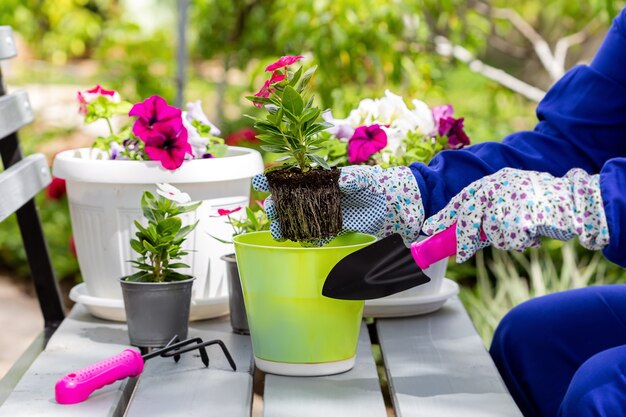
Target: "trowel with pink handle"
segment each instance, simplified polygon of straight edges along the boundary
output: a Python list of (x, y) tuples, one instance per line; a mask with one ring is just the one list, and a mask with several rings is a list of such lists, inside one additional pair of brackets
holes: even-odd
[[(327, 277), (321, 294), (330, 298), (349, 300), (365, 300), (379, 298), (394, 294), (431, 281), (424, 270), (434, 263), (448, 257), (456, 254), (456, 223), (443, 231), (418, 242), (412, 243), (410, 247), (406, 247), (400, 235), (393, 234), (349, 255), (336, 264)], [(480, 239), (485, 239), (483, 234)]]

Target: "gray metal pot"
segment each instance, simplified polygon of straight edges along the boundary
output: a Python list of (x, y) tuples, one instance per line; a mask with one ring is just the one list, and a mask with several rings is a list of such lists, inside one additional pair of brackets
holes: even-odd
[(250, 334), (245, 307), (242, 289), (235, 254), (227, 254), (219, 258), (226, 262), (226, 273), (228, 285), (229, 297), (230, 319), (232, 329), (234, 333), (249, 335)]
[(128, 282), (120, 278), (127, 320), (129, 336), (131, 345), (142, 347), (161, 347), (165, 345), (177, 334), (181, 340), (187, 339), (192, 285), (195, 278), (182, 281), (158, 283), (142, 282)]

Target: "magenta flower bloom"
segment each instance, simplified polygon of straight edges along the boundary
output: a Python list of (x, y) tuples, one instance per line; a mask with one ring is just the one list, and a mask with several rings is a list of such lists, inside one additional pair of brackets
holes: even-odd
[[(140, 103), (135, 104), (129, 112), (129, 116), (133, 116), (138, 117), (133, 126), (132, 132), (146, 143), (155, 140), (160, 141), (165, 132), (174, 131), (177, 136), (183, 127), (183, 123), (180, 109), (168, 105), (164, 98), (158, 96), (153, 96)], [(171, 137), (171, 132), (166, 134)]]
[(153, 129), (149, 138), (143, 142), (145, 142), (144, 150), (148, 157), (152, 160), (160, 161), (162, 166), (166, 169), (170, 170), (174, 170), (180, 167), (184, 161), (186, 154), (193, 154), (191, 146), (188, 142), (188, 132), (183, 126), (177, 131), (170, 125), (162, 125), (157, 129)]
[(347, 151), (349, 162), (355, 164), (367, 162), (367, 161), (372, 155), (381, 150), (387, 145), (387, 136), (384, 130), (382, 130), (378, 124), (376, 124), (369, 126), (361, 126), (357, 128), (348, 143)]
[[(277, 72), (274, 72), (269, 80), (266, 80), (264, 84), (260, 90), (254, 96), (258, 97), (267, 98), (269, 97), (272, 91), (271, 86), (275, 83), (285, 80), (285, 75)], [(262, 103), (252, 103), (257, 107), (263, 107)]]
[(466, 133), (463, 131), (464, 118), (455, 119), (451, 117), (447, 117), (440, 120), (438, 129), (439, 135), (448, 137), (448, 146), (452, 149), (458, 149), (470, 144), (470, 140)]
[(272, 64), (266, 67), (265, 71), (268, 72), (283, 68), (293, 64), (303, 58), (303, 56), (282, 56), (282, 57)]

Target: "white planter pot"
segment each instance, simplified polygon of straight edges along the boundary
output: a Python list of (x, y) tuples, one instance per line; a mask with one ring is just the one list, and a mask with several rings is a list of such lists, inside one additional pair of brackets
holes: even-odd
[(198, 225), (186, 241), (185, 246), (190, 252), (182, 261), (192, 267), (179, 272), (195, 277), (193, 299), (207, 299), (226, 295), (225, 267), (220, 257), (233, 251), (232, 245), (222, 244), (208, 235), (229, 236), (232, 232), (222, 217), (212, 217), (218, 208), (231, 209), (249, 204), (250, 186), (250, 177), (263, 172), (263, 162), (259, 152), (246, 148), (230, 147), (226, 157), (185, 161), (181, 167), (174, 171), (165, 170), (158, 161), (121, 161), (102, 158), (102, 153), (86, 148), (61, 152), (55, 158), (53, 165), (53, 175), (66, 180), (73, 232), (81, 274), (91, 297), (122, 300), (119, 278), (133, 273), (129, 260), (136, 257), (129, 244), (130, 237), (135, 233), (134, 220), (142, 221), (140, 198), (145, 189), (156, 193), (156, 183), (170, 183), (189, 195), (193, 201), (205, 201), (195, 212), (182, 215), (183, 223), (188, 224), (198, 220)]

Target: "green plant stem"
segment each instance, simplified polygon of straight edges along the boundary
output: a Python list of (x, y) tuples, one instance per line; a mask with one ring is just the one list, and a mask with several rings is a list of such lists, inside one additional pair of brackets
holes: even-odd
[(105, 120), (108, 126), (110, 133), (110, 135), (114, 135), (114, 133), (112, 125), (109, 119), (110, 118), (105, 118)]
[(163, 281), (162, 272), (161, 260), (159, 256), (155, 254), (152, 258), (152, 264), (154, 267), (154, 272), (155, 282), (161, 282)]

